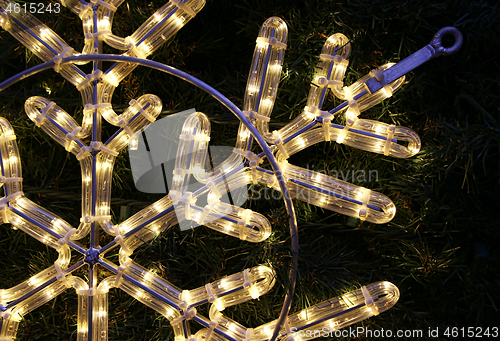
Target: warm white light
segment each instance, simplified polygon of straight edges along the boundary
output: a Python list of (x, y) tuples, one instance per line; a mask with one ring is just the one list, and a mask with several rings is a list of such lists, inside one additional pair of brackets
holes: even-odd
[(152, 270), (145, 273), (147, 274), (144, 275), (144, 279), (147, 281), (149, 281), (153, 280), (154, 271), (153, 273)]
[(227, 279), (222, 279), (220, 282), (220, 284), (221, 288), (225, 289), (229, 289), (230, 287), (229, 280)]
[(42, 28), (41, 32), (40, 33), (41, 37), (45, 39), (49, 39), (50, 37), (50, 29), (46, 28)]
[[(175, 339), (181, 339), (190, 334), (176, 323), (194, 318), (196, 302), (210, 302), (217, 311), (256, 298), (269, 291), (274, 284), (276, 275), (272, 269), (262, 266), (249, 269), (196, 289), (182, 291), (154, 272), (141, 267), (128, 257), (140, 245), (175, 223), (201, 221), (209, 228), (251, 242), (259, 242), (271, 235), (271, 224), (267, 218), (255, 212), (223, 202), (222, 196), (231, 186), (237, 188), (253, 183), (272, 185), (266, 180), (278, 176), (258, 168), (262, 158), (249, 151), (251, 147), (250, 130), (241, 128), (234, 155), (239, 156), (236, 163), (225, 162), (213, 174), (204, 170), (210, 138), (210, 119), (200, 112), (189, 115), (182, 128), (170, 195), (134, 215), (121, 225), (113, 225), (110, 213), (111, 172), (116, 158), (130, 141), (130, 150), (138, 147), (138, 134), (156, 119), (162, 110), (161, 101), (150, 94), (131, 101), (129, 108), (119, 115), (110, 107), (113, 89), (136, 67), (131, 63), (119, 62), (107, 74), (98, 69), (85, 76), (75, 70), (75, 64), (59, 65), (67, 45), (45, 26), (36, 32), (10, 32), (45, 61), (53, 61), (55, 69), (76, 86), (84, 99), (84, 119), (81, 127), (72, 117), (53, 102), (38, 96), (26, 100), (25, 108), (28, 115), (37, 125), (79, 159), (82, 169), (82, 222), (78, 228), (69, 231), (83, 238), (93, 229), (102, 227), (114, 240), (108, 245), (120, 247), (120, 266), (108, 265), (115, 274), (98, 289), (91, 287), (81, 279), (66, 274), (70, 257), (68, 244), (83, 253), (70, 238), (69, 233), (58, 240), (45, 230), (67, 231), (68, 224), (35, 205), (18, 190), (3, 201), (2, 218), (14, 225), (23, 223), (22, 228), (49, 245), (54, 241), (60, 257), (52, 267), (22, 283), (23, 296), (51, 280), (51, 286), (42, 288), (38, 299), (25, 301), (27, 311), (68, 286), (70, 276), (79, 295), (78, 339), (89, 332), (89, 315), (107, 319), (107, 290), (114, 285), (168, 317), (181, 316), (181, 320), (175, 319)], [(361, 149), (397, 157), (408, 157), (419, 151), (420, 143), (417, 135), (409, 129), (386, 124), (358, 118), (364, 111), (389, 96), (402, 85), (401, 79), (385, 85), (383, 91), (363, 96), (364, 85), (371, 77), (363, 77), (352, 85), (342, 87), (350, 50), (349, 40), (344, 35), (333, 35), (324, 45), (305, 109), (297, 118), (278, 131), (269, 132), (268, 122), (275, 102), (287, 39), (287, 28), (284, 20), (274, 17), (267, 20), (260, 31), (250, 72), (242, 111), (249, 115), (262, 136), (271, 144), (291, 195), (330, 210), (380, 223), (392, 219), (395, 213), (394, 204), (384, 196), (333, 177), (289, 164), (287, 160), (290, 155), (321, 141), (336, 141)], [(86, 47), (98, 37), (113, 47), (127, 51), (126, 55), (144, 59), (181, 28), (204, 4), (203, 0), (172, 0), (153, 15), (149, 20), (128, 38), (111, 35), (111, 16), (98, 19), (98, 32), (94, 33), (94, 15), (116, 11), (113, 1), (90, 1), (101, 10), (73, 1), (67, 1), (66, 5), (81, 15), (87, 36)], [(300, 320), (301, 327), (309, 323), (316, 328), (352, 324), (390, 307), (398, 300), (399, 292), (392, 284), (374, 283), (367, 289), (330, 300), (289, 316), (290, 325)], [(21, 163), (10, 136), (0, 136), (1, 147), (8, 152), (1, 161), (6, 174), (2, 178), (11, 179), (3, 185), (19, 189)], [(93, 120), (100, 116), (120, 129), (106, 144), (92, 128)], [(328, 90), (347, 103), (335, 116), (320, 108)], [(199, 193), (186, 190), (193, 176), (201, 183), (203, 194), (208, 193), (206, 206), (199, 206)], [(242, 333), (239, 324), (217, 315), (232, 333)], [(275, 323), (255, 328), (268, 339), (272, 334)], [(171, 299), (172, 307), (135, 283), (142, 283), (157, 294)], [(39, 43), (39, 38), (44, 41), (57, 41), (57, 51), (64, 49), (60, 56), (54, 56), (55, 47)], [(344, 126), (329, 124), (345, 109)], [(408, 147), (394, 148), (394, 136), (408, 143)], [(375, 304), (368, 291), (384, 291)], [(98, 320), (96, 328), (106, 333), (107, 324)], [(378, 75), (392, 65), (387, 64), (371, 72)], [(357, 306), (362, 306), (343, 317), (340, 312)], [(15, 301), (10, 297), (2, 290), (0, 300)], [(146, 227), (130, 235), (122, 235), (139, 227)], [(4, 27), (8, 18), (4, 13), (0, 19)], [(248, 167), (242, 167), (240, 160), (248, 160)], [(382, 203), (374, 210), (368, 203)], [(165, 23), (158, 24), (165, 17), (171, 17)], [(176, 211), (166, 215), (173, 206)], [(91, 296), (94, 301), (92, 306), (88, 302)]]
[(176, 16), (174, 16), (173, 20), (175, 23), (177, 25), (181, 27), (185, 24), (184, 23), (183, 19), (180, 18)]
[(108, 18), (104, 18), (99, 21), (99, 31), (105, 30), (109, 30), (110, 28), (110, 22)]

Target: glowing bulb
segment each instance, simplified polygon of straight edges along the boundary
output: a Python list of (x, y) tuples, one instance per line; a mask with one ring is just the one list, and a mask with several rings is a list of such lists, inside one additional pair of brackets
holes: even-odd
[(115, 73), (112, 71), (104, 75), (103, 76), (102, 78), (112, 85), (114, 86), (118, 86), (119, 80)]
[(63, 221), (60, 219), (54, 219), (52, 222), (53, 225), (58, 228), (62, 228), (63, 226)]
[(153, 205), (153, 207), (156, 211), (161, 212), (163, 211), (163, 208), (160, 202), (155, 202)]
[(330, 328), (330, 330), (336, 330), (339, 324), (339, 323), (340, 322), (336, 321), (331, 320), (329, 324)]
[(229, 173), (232, 170), (230, 165), (226, 163), (225, 162), (222, 166), (222, 169), (225, 174)]
[(104, 30), (109, 30), (110, 26), (110, 22), (108, 18), (104, 18), (99, 21), (99, 31)]
[(222, 279), (220, 282), (220, 287), (224, 289), (229, 289), (230, 286), (229, 281), (228, 279)]
[(260, 295), (257, 287), (254, 285), (249, 288), (249, 292), (250, 296), (254, 299), (257, 299)]
[(254, 85), (253, 86), (249, 86), (247, 89), (247, 90), (250, 94), (257, 93), (259, 90), (259, 88)]
[(40, 32), (40, 34), (41, 38), (45, 39), (49, 39), (50, 37), (50, 30), (47, 28), (42, 28)]
[(144, 279), (147, 281), (151, 281), (153, 278), (153, 273), (149, 271), (144, 275)]
[(316, 173), (314, 176), (314, 180), (315, 182), (319, 182), (321, 179), (321, 173)]
[(17, 230), (17, 226), (14, 225), (17, 225), (22, 221), (16, 216), (13, 217), (12, 218), (11, 216), (10, 221), (12, 225), (12, 228), (15, 230)]
[(139, 138), (137, 134), (135, 134), (131, 136), (129, 140), (129, 150), (138, 150), (139, 142)]
[(174, 16), (173, 21), (175, 24), (181, 27), (184, 25), (184, 20), (177, 16)]
[(182, 175), (177, 175), (177, 174), (173, 176), (173, 182), (183, 182), (184, 178), (184, 176)]
[(165, 315), (167, 318), (170, 317), (174, 316), (174, 311), (171, 309), (166, 309), (166, 311)]
[(257, 41), (257, 43), (256, 44), (258, 49), (264, 49), (268, 47), (268, 43), (264, 41)]
[(297, 144), (298, 144), (300, 148), (304, 148), (306, 145), (306, 144), (303, 138), (299, 137), (297, 139)]
[(303, 110), (305, 110), (306, 116), (309, 120), (312, 120), (316, 119), (316, 115), (308, 109), (310, 108), (308, 107), (307, 107)]
[(158, 225), (157, 227), (156, 225), (152, 227), (152, 231), (158, 236), (160, 233), (160, 229), (159, 231)]
[(245, 129), (243, 130), (239, 133), (239, 137), (242, 139), (246, 139), (250, 137), (250, 133), (249, 130)]
[(215, 193), (211, 192), (210, 191), (207, 197), (207, 201), (210, 203), (213, 202), (213, 201), (218, 199), (217, 195)]
[(261, 101), (261, 106), (265, 107), (266, 108), (270, 108), (273, 104), (273, 100), (269, 99), (265, 99)]
[(152, 46), (151, 45), (146, 43), (147, 42), (144, 42), (139, 45), (139, 47), (140, 49), (144, 55), (148, 55), (150, 54), (152, 50)]
[(41, 283), (42, 282), (38, 280), (34, 277), (31, 277), (27, 282), (28, 285), (34, 287), (38, 287)]
[(362, 202), (363, 202), (365, 192), (366, 191), (361, 189), (357, 191), (356, 200)]

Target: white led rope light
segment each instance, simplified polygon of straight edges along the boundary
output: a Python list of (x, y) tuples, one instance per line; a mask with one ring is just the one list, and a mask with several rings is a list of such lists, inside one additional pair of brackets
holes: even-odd
[[(248, 269), (197, 289), (179, 292), (165, 280), (133, 263), (128, 257), (143, 242), (154, 237), (154, 233), (145, 233), (143, 228), (152, 224), (150, 220), (175, 223), (174, 206), (182, 201), (185, 220), (197, 220), (213, 226), (210, 217), (221, 203), (217, 197), (203, 208), (195, 206), (199, 194), (186, 191), (170, 191), (171, 200), (163, 199), (153, 205), (162, 205), (160, 213), (150, 219), (113, 225), (109, 211), (109, 198), (96, 195), (96, 188), (109, 187), (114, 159), (136, 133), (156, 119), (162, 108), (154, 98), (130, 100), (130, 111), (118, 117), (108, 114), (121, 129), (108, 142), (101, 142), (94, 126), (92, 130), (92, 140), (88, 146), (76, 138), (87, 130), (52, 102), (42, 98), (31, 98), (26, 103), (28, 117), (80, 160), (83, 174), (100, 173), (99, 177), (82, 181), (82, 192), (88, 199), (86, 206), (95, 210), (83, 209), (80, 227), (74, 228), (44, 209), (34, 209), (29, 199), (25, 198), (21, 190), (22, 179), (17, 148), (1, 160), (3, 186), (6, 194), (0, 201), (3, 223), (8, 222), (57, 250), (60, 256), (52, 267), (22, 283), (24, 289), (13, 292), (8, 289), (2, 292), (2, 299), (8, 304), (0, 307), (1, 324), (0, 339), (14, 339), (18, 325), (18, 317), (27, 312), (18, 303), (32, 310), (72, 286), (87, 304), (79, 305), (78, 340), (90, 340), (95, 328), (107, 337), (107, 323), (93, 316), (104, 316), (107, 309), (107, 286), (108, 281), (154, 309), (176, 312), (170, 319), (172, 325), (182, 324), (176, 331), (175, 339), (197, 339), (217, 333), (217, 337), (235, 340), (275, 339), (280, 332), (291, 340), (291, 326), (306, 329), (309, 325), (315, 328), (342, 318), (345, 307), (333, 309), (319, 304), (307, 310), (318, 312), (302, 320), (300, 313), (288, 315), (295, 282), (296, 268), (291, 269), (291, 284), (278, 320), (257, 328), (245, 328), (221, 314), (211, 314), (209, 329), (202, 329), (194, 336), (187, 333), (186, 323), (205, 321), (196, 312), (196, 306), (208, 301), (216, 311), (256, 298), (270, 290), (274, 283), (274, 270), (261, 266)], [(378, 223), (376, 211), (393, 210), (393, 207), (377, 207), (370, 204), (378, 193), (352, 185), (342, 198), (329, 189), (332, 180), (287, 163), (286, 159), (297, 151), (321, 140), (364, 144), (364, 149), (390, 156), (407, 157), (419, 150), (415, 147), (409, 154), (399, 155), (392, 150), (396, 128), (392, 125), (374, 123), (368, 127), (367, 121), (357, 118), (363, 111), (387, 97), (400, 87), (401, 75), (393, 79), (385, 74), (385, 69), (379, 69), (358, 82), (369, 84), (367, 92), (356, 83), (342, 92), (338, 90), (343, 84), (337, 72), (335, 78), (323, 69), (316, 83), (321, 91), (312, 91), (310, 107), (315, 107), (314, 112), (307, 110), (292, 124), (270, 134), (266, 128), (275, 97), (258, 97), (242, 112), (218, 92), (193, 77), (164, 65), (144, 60), (144, 46), (149, 46), (148, 37), (138, 44), (134, 35), (123, 39), (123, 44), (134, 57), (95, 54), (76, 56), (60, 37), (48, 29), (44, 31), (52, 40), (48, 43), (41, 42), (27, 48), (44, 50), (53, 57), (40, 66), (27, 70), (23, 78), (52, 66), (71, 82), (83, 94), (100, 84), (115, 87), (137, 65), (145, 65), (178, 76), (210, 93), (234, 113), (250, 133), (247, 137), (239, 137), (238, 146), (250, 135), (264, 151), (257, 156), (248, 149), (237, 148), (237, 153), (247, 158), (251, 177), (241, 171), (241, 181), (261, 183), (281, 189), (289, 213), (292, 236), (297, 234), (291, 199), (295, 194), (293, 186), (302, 186), (311, 190), (328, 192), (332, 201), (339, 200), (352, 211), (340, 212)], [(349, 295), (350, 302), (358, 302), (355, 315), (342, 326), (351, 324), (389, 309), (398, 300), (399, 292), (395, 286), (386, 282), (377, 282)], [(101, 7), (113, 12), (117, 9), (110, 1), (90, 0), (94, 6), (62, 2), (84, 20), (93, 20), (94, 32), (85, 32), (86, 39), (107, 41), (113, 35), (106, 29), (99, 31), (97, 27), (106, 27), (106, 17), (96, 19), (86, 14)], [(280, 18), (270, 18), (263, 26), (264, 35), (258, 37), (256, 49), (279, 51), (286, 48), (286, 26)], [(249, 241), (254, 227), (263, 227), (254, 221), (255, 211), (239, 209), (237, 216), (222, 216), (216, 220), (218, 224), (235, 229), (236, 237)], [(183, 25), (202, 8), (204, 0), (173, 0), (169, 3), (174, 9), (169, 15), (185, 13)], [(4, 0), (0, 9), (2, 27), (26, 45), (24, 38), (12, 30), (12, 24), (22, 29), (30, 17), (27, 13), (23, 19), (7, 14), (4, 7), (10, 0)], [(118, 64), (106, 72), (96, 69), (86, 75), (70, 62), (91, 61), (96, 65), (101, 60), (115, 60)], [(337, 95), (347, 97), (345, 106), (329, 112), (320, 110), (326, 89), (330, 89)], [(346, 70), (347, 59), (329, 51), (319, 55), (325, 66)], [(0, 147), (17, 146), (11, 125), (1, 118)], [(207, 145), (211, 137), (206, 134), (181, 134), (180, 140), (192, 144), (195, 151)], [(118, 245), (125, 257), (118, 267), (101, 258), (107, 250)], [(259, 85), (273, 75), (269, 64), (281, 66), (280, 60), (252, 64), (266, 72), (256, 72)], [(100, 225), (106, 232), (114, 231), (115, 240), (99, 249), (94, 233)], [(152, 35), (165, 33), (168, 25), (175, 26), (172, 35), (182, 26), (177, 19), (149, 27)], [(90, 103), (84, 98), (84, 108), (95, 116), (106, 110), (112, 110), (109, 103)], [(115, 274), (97, 285), (92, 279), (97, 263)], [(347, 109), (355, 117), (348, 117), (345, 128), (332, 123), (334, 113)], [(223, 193), (220, 178), (211, 178), (204, 187), (219, 197)], [(87, 264), (89, 271), (89, 284), (69, 273)], [(175, 168), (175, 175), (189, 176), (203, 171), (192, 164), (187, 168)], [(69, 268), (70, 248), (84, 255), (85, 259)], [(71, 237), (81, 238), (90, 233), (90, 248), (83, 248), (72, 242)], [(258, 166), (265, 156), (274, 170), (262, 173)], [(165, 284), (162, 292), (148, 286), (150, 277)], [(21, 77), (15, 76), (0, 84), (0, 91), (18, 81)], [(252, 85), (254, 80), (249, 79), (247, 94), (258, 92)], [(275, 158), (263, 137), (274, 142)], [(156, 298), (153, 304), (143, 298), (144, 294)], [(292, 250), (298, 247), (297, 237), (292, 237)], [(398, 135), (404, 135), (407, 128), (398, 128)], [(141, 233), (141, 243), (132, 242)], [(277, 88), (279, 76), (270, 87)], [(351, 192), (363, 195), (360, 201)], [(151, 45), (150, 53), (160, 46)], [(157, 21), (154, 15), (147, 22)], [(60, 44), (56, 50), (53, 40)], [(319, 122), (323, 127), (313, 128)], [(339, 210), (335, 205), (328, 209)], [(332, 299), (341, 302), (343, 297)], [(385, 135), (376, 132), (385, 130)]]

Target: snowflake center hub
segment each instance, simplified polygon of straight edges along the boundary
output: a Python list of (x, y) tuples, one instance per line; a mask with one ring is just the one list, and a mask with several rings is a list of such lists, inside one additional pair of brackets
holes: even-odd
[(84, 261), (86, 263), (92, 266), (96, 264), (100, 258), (100, 254), (99, 250), (94, 248), (90, 248), (85, 254), (86, 255)]

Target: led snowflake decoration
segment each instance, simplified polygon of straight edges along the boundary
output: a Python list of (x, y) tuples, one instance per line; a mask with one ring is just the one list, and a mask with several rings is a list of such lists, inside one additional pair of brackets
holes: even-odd
[[(287, 38), (287, 25), (277, 17), (269, 18), (261, 28), (255, 50), (242, 112), (219, 93), (202, 82), (182, 72), (145, 59), (201, 10), (205, 0), (172, 0), (159, 9), (131, 36), (122, 38), (112, 34), (111, 25), (114, 13), (123, 0), (63, 0), (62, 4), (78, 15), (83, 22), (85, 45), (82, 54), (78, 54), (50, 29), (28, 13), (12, 11), (13, 1), (0, 0), (0, 25), (45, 62), (0, 84), (0, 91), (26, 76), (51, 67), (74, 85), (83, 97), (84, 117), (81, 126), (58, 105), (42, 97), (30, 97), (24, 105), (29, 118), (79, 160), (82, 172), (82, 218), (77, 229), (57, 216), (32, 202), (23, 195), (20, 162), (14, 132), (6, 119), (0, 117), (0, 155), (4, 196), (0, 201), (1, 219), (58, 251), (59, 257), (52, 266), (13, 288), (0, 290), (0, 340), (14, 339), (22, 316), (70, 288), (74, 288), (78, 296), (78, 340), (107, 340), (107, 292), (112, 287), (121, 289), (166, 317), (173, 326), (176, 340), (226, 340), (309, 339), (320, 336), (310, 331), (328, 328), (333, 331), (382, 312), (393, 306), (399, 297), (398, 289), (392, 283), (380, 282), (363, 287), (356, 292), (332, 299), (288, 316), (295, 279), (296, 266), (291, 269), (291, 285), (279, 319), (256, 328), (247, 328), (223, 315), (223, 309), (265, 294), (274, 284), (274, 271), (265, 265), (251, 268), (193, 290), (182, 290), (128, 258), (136, 248), (174, 224), (189, 220), (248, 242), (261, 242), (271, 234), (271, 225), (264, 215), (223, 202), (222, 198), (227, 191), (252, 184), (263, 184), (282, 192), (289, 215), (295, 254), (297, 246), (296, 225), (291, 198), (301, 199), (318, 206), (376, 223), (389, 222), (395, 214), (395, 206), (387, 196), (287, 163), (288, 156), (321, 141), (334, 141), (362, 149), (396, 157), (409, 157), (417, 153), (420, 147), (418, 135), (410, 129), (357, 118), (361, 112), (390, 96), (402, 86), (405, 73), (426, 60), (440, 54), (453, 52), (460, 47), (461, 37), (449, 28), (438, 34), (432, 42), (414, 55), (411, 65), (404, 61), (391, 69), (392, 64), (383, 65), (347, 88), (342, 83), (350, 51), (349, 40), (341, 34), (330, 36), (324, 45), (305, 109), (297, 118), (280, 130), (269, 132), (268, 123), (276, 95)], [(130, 107), (120, 116), (111, 107), (112, 92), (137, 65), (144, 65), (178, 76), (212, 94), (241, 120), (236, 147), (230, 157), (210, 173), (204, 169), (210, 137), (210, 122), (203, 113), (194, 113), (187, 118), (182, 128), (170, 194), (120, 224), (113, 224), (110, 214), (111, 177), (115, 158), (141, 131), (154, 121), (161, 111), (162, 104), (157, 96), (148, 94), (130, 102)], [(101, 117), (119, 128), (108, 141), (102, 143), (100, 133)], [(331, 111), (321, 110), (328, 89), (345, 102)], [(440, 35), (448, 33), (455, 34), (456, 44), (448, 50), (440, 46)], [(115, 265), (103, 256), (116, 245), (120, 247), (120, 265)], [(95, 237), (99, 227), (115, 239), (101, 248)], [(128, 51), (122, 55), (103, 55), (100, 50), (103, 41), (113, 48)], [(97, 264), (115, 274), (97, 284)], [(88, 283), (70, 273), (83, 266), (89, 267)], [(199, 315), (196, 306), (211, 303), (209, 318)], [(191, 175), (203, 186), (195, 192), (187, 191)], [(94, 70), (87, 75), (75, 65), (92, 61)], [(105, 72), (99, 70), (98, 61), (112, 60), (117, 62)], [(333, 116), (344, 111), (345, 126), (332, 123)], [(192, 336), (190, 330), (190, 322), (196, 322), (205, 327)], [(71, 249), (83, 255), (79, 261), (70, 265)], [(83, 247), (76, 241), (90, 234), (90, 246)], [(273, 171), (258, 167), (265, 157), (270, 161)], [(251, 152), (254, 139), (264, 151), (260, 155)], [(205, 207), (196, 205), (198, 199), (206, 195)], [(81, 140), (90, 135), (92, 141), (86, 146)]]

